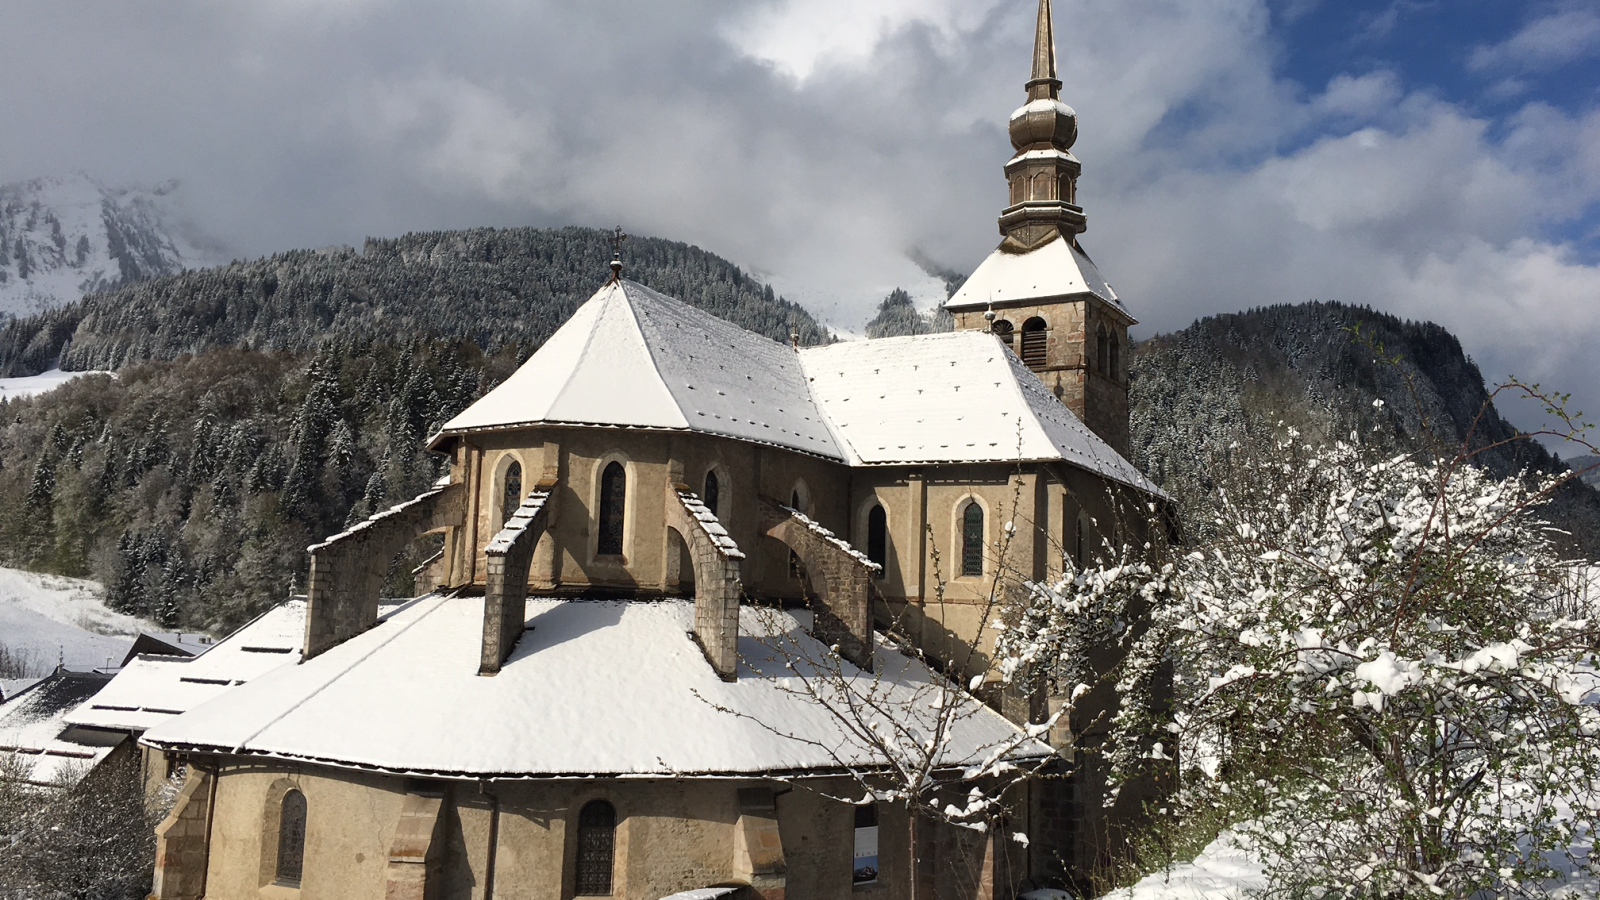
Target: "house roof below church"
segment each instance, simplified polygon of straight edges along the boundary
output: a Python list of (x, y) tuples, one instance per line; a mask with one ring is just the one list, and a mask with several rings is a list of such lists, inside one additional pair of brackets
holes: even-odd
[(1131, 315), (1085, 253), (1071, 241), (1058, 238), (1027, 253), (1013, 253), (999, 248), (989, 255), (945, 304), (946, 309), (982, 308), (991, 305), (1064, 297), (1080, 294), (1092, 294), (1111, 304), (1125, 315)]
[[(795, 615), (774, 610), (741, 609), (738, 680), (722, 682), (690, 636), (694, 604), (686, 601), (635, 602), (530, 598), (525, 632), (497, 676), (478, 675), (484, 600), (434, 594), (419, 599), (385, 616), (378, 626), (302, 664), (277, 669), (146, 732), (143, 742), (163, 749), (225, 752), (441, 777), (656, 776), (797, 772), (882, 763), (805, 690), (788, 663), (810, 673), (806, 659), (823, 659), (828, 651), (805, 633)], [(907, 716), (930, 716), (928, 687), (938, 676), (880, 642), (876, 675), (844, 665), (849, 690), (878, 693), (880, 709), (900, 705)], [(950, 767), (980, 762), (999, 744), (1016, 744), (1012, 758), (1042, 757), (1050, 752), (996, 713), (969, 700), (970, 708), (955, 718), (947, 758)]]
[(234, 689), (276, 668), (298, 662), (301, 657), (306, 606), (304, 600), (292, 600), (263, 614), (194, 658), (165, 655), (139, 656), (128, 662), (105, 687), (67, 715), (66, 721), (73, 725), (106, 730), (141, 732)]

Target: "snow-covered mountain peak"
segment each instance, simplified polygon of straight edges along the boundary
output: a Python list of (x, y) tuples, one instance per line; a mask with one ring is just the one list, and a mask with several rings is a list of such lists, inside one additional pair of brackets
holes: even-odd
[(181, 226), (172, 201), (179, 184), (173, 180), (154, 187), (110, 187), (80, 172), (70, 176), (40, 178), (0, 185), (0, 316), (29, 314), (79, 299), (83, 294), (107, 290), (147, 278), (213, 264), (217, 255), (203, 240)]

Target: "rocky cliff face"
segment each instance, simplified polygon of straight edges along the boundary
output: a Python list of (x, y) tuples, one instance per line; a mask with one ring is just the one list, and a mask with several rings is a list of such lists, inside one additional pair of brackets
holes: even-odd
[(84, 174), (60, 178), (45, 178), (0, 185), (0, 315), (27, 315), (80, 299), (85, 294), (105, 291), (149, 278), (209, 264), (215, 254), (199, 245), (205, 242), (177, 225), (171, 201), (176, 182), (150, 189), (108, 187)]

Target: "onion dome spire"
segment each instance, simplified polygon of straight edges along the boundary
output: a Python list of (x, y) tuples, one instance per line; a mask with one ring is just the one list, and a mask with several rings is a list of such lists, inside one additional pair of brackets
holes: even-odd
[(1082, 166), (1069, 151), (1077, 136), (1077, 113), (1059, 99), (1062, 82), (1058, 79), (1050, 0), (1039, 0), (1031, 76), (1026, 85), (1028, 101), (1013, 113), (1009, 122), (1010, 139), (1016, 152), (1005, 168), (1010, 188), (1010, 204), (999, 218), (1000, 230), (1006, 239), (1001, 248), (1018, 253), (1027, 252), (1062, 236), (1071, 239), (1086, 230), (1086, 217), (1076, 203), (1076, 182)]

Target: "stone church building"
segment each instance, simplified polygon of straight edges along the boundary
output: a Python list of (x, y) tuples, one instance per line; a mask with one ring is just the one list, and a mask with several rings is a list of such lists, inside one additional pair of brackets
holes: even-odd
[[(1125, 353), (1132, 317), (1077, 242), (1087, 223), (1077, 200), (1076, 115), (1059, 99), (1049, 3), (1041, 0), (1028, 102), (1010, 117), (1009, 203), (999, 218), (1004, 241), (949, 301), (956, 332), (799, 348), (750, 333), (626, 278), (618, 261), (606, 283), (511, 377), (442, 427), (428, 445), (450, 462), (435, 488), (312, 547), (301, 657), (147, 730), (143, 746), (189, 766), (179, 803), (159, 829), (155, 898), (413, 898), (734, 897), (805, 900), (868, 894), (917, 898), (994, 898), (1062, 882), (1104, 852), (1105, 818), (1090, 780), (1048, 779), (1017, 788), (1007, 825), (1029, 842), (932, 823), (912, 828), (903, 805), (843, 802), (864, 795), (855, 777), (891, 763), (797, 685), (796, 676), (827, 669), (844, 690), (912, 702), (941, 678), (895, 640), (908, 641), (985, 701), (953, 721), (944, 778), (1000, 749), (1018, 764), (1040, 765), (1073, 747), (1072, 723), (1029, 735), (1057, 701), (1006, 693), (985, 654), (1005, 586), (1045, 579), (1093, 556), (1128, 510), (1160, 493), (1129, 463)], [(379, 607), (388, 564), (421, 535), (442, 535), (442, 550), (417, 572), (418, 598)]]

